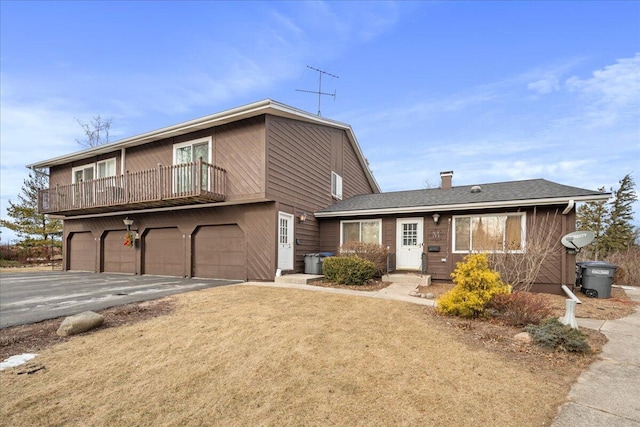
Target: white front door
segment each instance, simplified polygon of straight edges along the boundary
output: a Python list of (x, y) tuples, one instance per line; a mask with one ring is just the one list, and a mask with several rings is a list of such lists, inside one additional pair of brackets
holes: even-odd
[(283, 212), (279, 212), (278, 239), (278, 259), (277, 268), (283, 270), (293, 270), (294, 266), (293, 226), (294, 216)]
[(396, 269), (403, 270), (419, 270), (421, 266), (423, 247), (423, 218), (406, 218), (404, 219), (397, 219), (396, 265)]

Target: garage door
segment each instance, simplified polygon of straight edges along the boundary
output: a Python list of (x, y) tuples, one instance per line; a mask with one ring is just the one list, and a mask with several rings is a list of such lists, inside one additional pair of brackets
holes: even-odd
[(134, 274), (135, 249), (132, 247), (124, 246), (124, 239), (125, 231), (110, 231), (105, 236), (103, 242), (103, 272), (127, 273)]
[(219, 278), (242, 280), (246, 280), (247, 274), (245, 239), (243, 231), (236, 225), (224, 225), (220, 226), (204, 226), (199, 228), (194, 235), (193, 250), (193, 277)]
[(185, 246), (182, 233), (176, 228), (163, 228), (161, 229), (151, 229), (145, 234), (143, 247), (144, 247), (143, 273), (153, 275), (177, 276), (180, 277), (185, 276)]
[(68, 254), (69, 252), (69, 270), (88, 271), (95, 272), (96, 248), (96, 242), (91, 232), (81, 232), (79, 233), (73, 233), (69, 241)]

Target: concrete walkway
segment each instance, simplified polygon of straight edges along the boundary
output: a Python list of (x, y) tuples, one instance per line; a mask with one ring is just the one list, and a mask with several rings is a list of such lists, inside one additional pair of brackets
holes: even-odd
[(392, 283), (385, 288), (377, 291), (359, 291), (355, 290), (334, 288), (303, 284), (291, 283), (257, 282), (247, 282), (240, 285), (287, 288), (306, 290), (310, 291), (330, 293), (349, 295), (382, 299), (403, 301), (426, 306), (434, 306), (436, 301), (427, 299), (410, 296), (409, 293), (416, 288), (416, 284), (404, 283)]
[[(600, 330), (606, 335), (609, 341), (604, 347), (598, 361), (594, 362), (578, 379), (569, 393), (568, 402), (561, 407), (552, 427), (603, 427), (640, 427), (640, 309), (636, 308), (636, 312), (626, 318), (606, 321), (589, 319), (578, 319), (579, 326)], [(627, 295), (635, 301), (640, 302), (640, 289), (624, 287)]]

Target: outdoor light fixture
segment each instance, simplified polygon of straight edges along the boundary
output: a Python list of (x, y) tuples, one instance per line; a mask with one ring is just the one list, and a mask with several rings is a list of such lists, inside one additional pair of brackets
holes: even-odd
[(437, 225), (439, 222), (440, 215), (438, 213), (434, 213), (432, 216), (434, 223)]
[(126, 217), (123, 221), (127, 229), (127, 231), (130, 231), (132, 226), (134, 222), (134, 220), (129, 218), (130, 217)]
[(300, 214), (298, 219), (299, 221), (297, 222), (301, 223), (305, 222), (307, 217), (307, 214), (304, 212)]

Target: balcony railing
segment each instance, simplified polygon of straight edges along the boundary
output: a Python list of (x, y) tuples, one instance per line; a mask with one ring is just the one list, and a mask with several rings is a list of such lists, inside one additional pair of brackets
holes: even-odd
[(40, 213), (64, 213), (75, 214), (119, 210), (125, 208), (138, 209), (155, 207), (224, 201), (226, 194), (225, 186), (226, 170), (199, 160), (194, 162), (170, 166), (159, 166), (154, 169), (135, 172), (127, 172), (122, 175), (90, 180), (67, 185), (57, 185), (39, 192), (38, 206)]

